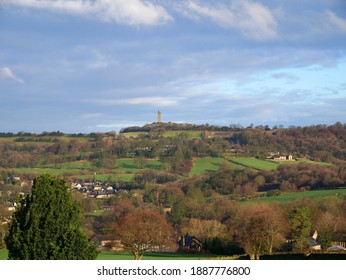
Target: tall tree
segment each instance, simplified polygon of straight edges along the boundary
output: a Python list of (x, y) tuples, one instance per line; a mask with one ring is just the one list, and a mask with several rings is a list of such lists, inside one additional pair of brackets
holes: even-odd
[(127, 215), (121, 223), (118, 230), (122, 242), (127, 249), (131, 250), (134, 255), (134, 259), (138, 260), (142, 258), (145, 251), (154, 247), (159, 247), (160, 249), (164, 246), (172, 246), (173, 244), (172, 233), (173, 235), (173, 229), (167, 221), (165, 217), (158, 213), (151, 210), (142, 211)]
[(303, 251), (308, 245), (307, 237), (309, 236), (311, 228), (312, 223), (311, 222), (311, 216), (309, 208), (305, 207), (299, 207), (291, 210), (289, 214), (289, 224), (292, 230), (292, 236), (295, 242), (294, 246), (296, 250)]
[(267, 252), (271, 254), (276, 240), (280, 238), (280, 233), (283, 231), (285, 222), (283, 216), (283, 215), (279, 209), (266, 204), (255, 204), (245, 207), (238, 222), (238, 238), (245, 251), (249, 254), (251, 259), (259, 259), (262, 252)]
[(82, 228), (81, 207), (72, 198), (65, 181), (50, 175), (41, 175), (35, 179), (32, 189), (32, 194), (20, 200), (19, 205), (13, 215), (8, 235), (5, 239), (7, 247), (9, 251), (9, 259), (36, 260), (73, 259), (95, 259), (97, 255), (96, 247), (88, 240)]

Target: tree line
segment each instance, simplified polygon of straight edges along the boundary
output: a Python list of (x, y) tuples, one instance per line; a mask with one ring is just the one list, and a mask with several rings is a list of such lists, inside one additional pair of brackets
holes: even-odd
[[(165, 235), (155, 239), (156, 246), (172, 246), (182, 236), (188, 235), (197, 237), (203, 244), (202, 251), (217, 254), (231, 255), (247, 253), (251, 258), (258, 259), (261, 254), (271, 254), (277, 252), (310, 252), (310, 246), (307, 238), (312, 236), (313, 232), (317, 231), (324, 251), (331, 245), (333, 241), (344, 240), (346, 236), (346, 202), (345, 197), (330, 197), (313, 200), (307, 199), (298, 200), (283, 204), (262, 204), (256, 203), (244, 204), (215, 193), (211, 193), (207, 200), (202, 189), (193, 184), (178, 186), (173, 183), (164, 187), (156, 186), (148, 186), (142, 191), (131, 192), (121, 197), (114, 197), (108, 201), (108, 210), (98, 217), (87, 217), (89, 234), (110, 234), (121, 239), (126, 234), (125, 248), (129, 250), (139, 250), (130, 246), (138, 245), (138, 238), (128, 236), (132, 234), (146, 236), (160, 236), (156, 225), (161, 225), (165, 230)], [(155, 234), (151, 235), (149, 228), (154, 229)], [(148, 213), (145, 219), (143, 212)], [(131, 234), (127, 231), (134, 230)], [(169, 211), (163, 211), (169, 207)], [(149, 218), (153, 215), (157, 218)]]

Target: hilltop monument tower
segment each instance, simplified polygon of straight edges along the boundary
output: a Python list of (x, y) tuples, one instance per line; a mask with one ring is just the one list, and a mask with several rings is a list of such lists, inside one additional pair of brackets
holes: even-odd
[(157, 117), (157, 122), (160, 123), (162, 122), (161, 112), (159, 111), (158, 110)]

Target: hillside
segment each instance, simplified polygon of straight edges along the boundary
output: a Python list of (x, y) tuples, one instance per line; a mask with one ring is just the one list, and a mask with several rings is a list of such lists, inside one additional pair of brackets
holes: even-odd
[[(318, 126), (282, 128), (256, 127), (242, 128), (238, 126), (220, 126), (166, 123), (154, 123), (139, 127), (124, 128), (118, 135), (114, 132), (104, 133), (76, 134), (68, 134), (60, 132), (45, 132), (40, 134), (26, 133), (0, 133), (0, 167), (2, 171), (11, 170), (22, 173), (32, 173), (36, 174), (45, 171), (56, 174), (75, 175), (85, 178), (96, 172), (105, 176), (117, 173), (120, 177), (130, 179), (131, 175), (139, 172), (142, 168), (135, 167), (132, 163), (123, 165), (125, 159), (128, 163), (132, 160), (145, 159), (147, 163), (158, 161), (160, 167), (153, 170), (161, 169), (181, 175), (188, 174), (198, 174), (198, 168), (191, 171), (191, 167), (199, 165), (198, 161), (203, 162), (202, 158), (219, 158), (227, 160), (231, 166), (236, 169), (252, 168), (256, 170), (271, 170), (286, 162), (278, 162), (265, 160), (272, 154), (285, 155), (289, 154), (293, 156), (295, 163), (305, 161), (335, 164), (342, 164), (346, 159), (346, 127), (340, 123), (330, 126)], [(218, 162), (210, 170), (217, 171)], [(149, 163), (147, 169), (151, 169)]]

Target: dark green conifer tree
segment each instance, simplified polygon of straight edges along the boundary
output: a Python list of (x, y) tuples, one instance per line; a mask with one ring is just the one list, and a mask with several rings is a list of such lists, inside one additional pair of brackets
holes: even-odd
[(66, 181), (46, 174), (40, 176), (35, 179), (32, 189), (32, 193), (21, 199), (17, 208), (13, 215), (8, 235), (5, 240), (9, 252), (8, 259), (31, 260), (78, 260), (95, 259), (97, 255), (96, 247), (88, 239), (82, 228), (81, 206), (73, 200), (67, 186)]

